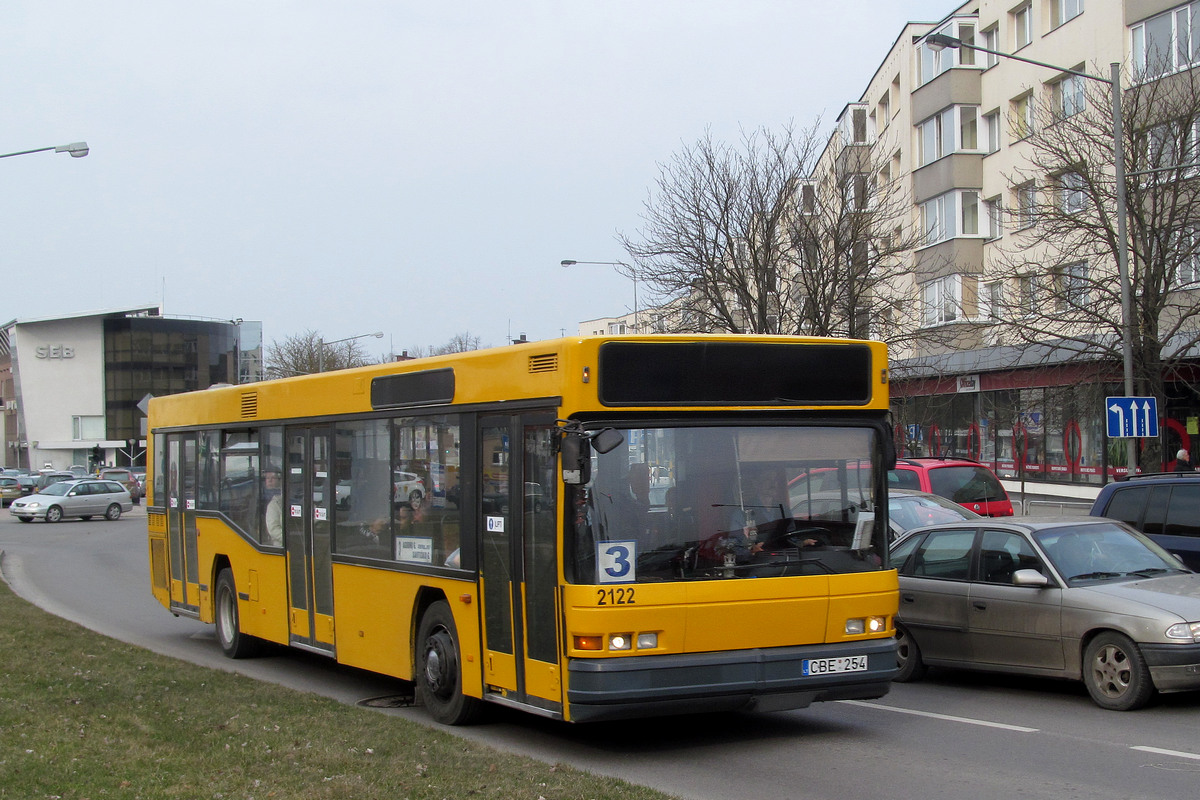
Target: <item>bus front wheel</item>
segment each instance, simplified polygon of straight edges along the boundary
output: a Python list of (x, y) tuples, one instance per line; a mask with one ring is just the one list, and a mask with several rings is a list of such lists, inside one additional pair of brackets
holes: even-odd
[(462, 680), (461, 655), (452, 613), (448, 604), (443, 600), (432, 604), (422, 616), (417, 636), (416, 693), (419, 701), (436, 721), (449, 725), (466, 724), (478, 716), (482, 705), (480, 700), (462, 694)]
[(260, 648), (261, 640), (240, 632), (238, 601), (232, 570), (226, 567), (219, 573), (216, 585), (214, 614), (217, 638), (226, 657), (237, 659), (250, 657), (257, 654)]

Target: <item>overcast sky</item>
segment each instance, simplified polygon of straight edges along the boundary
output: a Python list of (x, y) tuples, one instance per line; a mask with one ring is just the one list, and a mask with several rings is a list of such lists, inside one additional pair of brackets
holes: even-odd
[(262, 320), (267, 342), (313, 329), (329, 340), (380, 330), (384, 339), (364, 342), (372, 355), (443, 343), (466, 331), (495, 346), (523, 333), (533, 340), (574, 334), (580, 321), (623, 313), (633, 305), (633, 284), (607, 266), (559, 267), (560, 260), (620, 261), (617, 232), (637, 233), (642, 207), (664, 161), (711, 129), (717, 138), (736, 142), (740, 130), (834, 120), (845, 104), (856, 100), (907, 20), (939, 20), (956, 6), (945, 0), (471, 0), (420, 2), (404, 0), (5, 0), (0, 6), (0, 74), (4, 74), (0, 154), (87, 140), (90, 156), (39, 153), (0, 160), (0, 322), (161, 303), (169, 315)]

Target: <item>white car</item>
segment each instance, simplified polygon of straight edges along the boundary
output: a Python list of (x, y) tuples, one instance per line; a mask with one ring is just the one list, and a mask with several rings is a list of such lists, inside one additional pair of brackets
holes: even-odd
[(426, 488), (421, 477), (415, 473), (396, 471), (394, 475), (394, 496), (397, 506), (407, 501), (413, 509), (417, 509), (426, 495)]
[(76, 517), (87, 520), (95, 516), (102, 516), (109, 520), (118, 520), (123, 512), (131, 511), (133, 504), (129, 491), (117, 481), (94, 479), (59, 481), (48, 486), (41, 491), (13, 501), (9, 508), (10, 514), (22, 522), (30, 522), (34, 519), (42, 519), (48, 522), (57, 522), (66, 517)]

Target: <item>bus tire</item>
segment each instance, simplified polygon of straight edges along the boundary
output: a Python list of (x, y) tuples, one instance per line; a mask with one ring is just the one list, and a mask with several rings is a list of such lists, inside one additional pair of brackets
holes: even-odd
[(469, 723), (479, 715), (483, 704), (479, 699), (465, 696), (462, 691), (461, 652), (458, 643), (455, 624), (450, 607), (445, 601), (436, 601), (426, 610), (422, 617), (418, 628), (416, 660), (416, 697), (435, 720), (443, 724), (456, 725)]
[(900, 670), (893, 680), (900, 683), (917, 681), (924, 677), (927, 668), (922, 659), (919, 647), (909, 631), (901, 625), (897, 625), (895, 635), (897, 646), (897, 662)]
[(238, 605), (238, 599), (232, 569), (224, 568), (218, 575), (214, 600), (214, 617), (218, 642), (226, 656), (233, 659), (247, 658), (258, 654), (261, 648), (261, 640), (241, 632)]

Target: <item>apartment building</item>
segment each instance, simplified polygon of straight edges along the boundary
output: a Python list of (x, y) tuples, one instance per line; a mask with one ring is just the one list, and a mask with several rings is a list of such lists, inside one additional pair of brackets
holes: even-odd
[[(845, 109), (821, 164), (828, 170), (848, 147), (869, 146), (877, 196), (907, 198), (895, 225), (912, 227), (918, 236), (902, 271), (886, 286), (907, 310), (905, 319), (875, 320), (875, 336), (882, 325), (908, 327), (913, 335), (893, 338), (893, 395), (898, 449), (902, 455), (959, 455), (990, 463), (1003, 478), (1088, 487), (1126, 474), (1124, 441), (1106, 438), (1106, 396), (1124, 395), (1121, 364), (1109, 322), (1120, 317), (1118, 273), (1111, 249), (1083, 245), (1087, 237), (1070, 229), (1072, 216), (1113, 219), (1107, 193), (1114, 183), (1110, 109), (1105, 80), (1113, 62), (1121, 65), (1125, 99), (1143, 98), (1149, 116), (1157, 112), (1144, 85), (1188, 76), (1200, 59), (1200, 4), (1145, 0), (973, 0), (951, 9), (943, 20), (905, 26), (859, 98)], [(1178, 447), (1200, 452), (1200, 407), (1194, 391), (1197, 362), (1176, 348), (1160, 387), (1161, 449), (1146, 449), (1142, 472), (1168, 468)], [(1200, 274), (1193, 239), (1160, 232), (1166, 249), (1188, 240), (1180, 259), (1146, 254), (1146, 261), (1171, 263), (1170, 291), (1183, 299), (1164, 304), (1165, 329), (1187, 349), (1197, 327), (1186, 317), (1200, 302), (1192, 297)], [(1195, 162), (1200, 100), (1182, 128), (1169, 119), (1144, 119), (1145, 136), (1126, 136), (1127, 141), (1145, 142), (1149, 168), (1186, 156)], [(1049, 158), (1051, 134), (1067, 141), (1075, 115), (1087, 115), (1101, 148), (1051, 166)], [(983, 49), (944, 46), (943, 36)], [(1134, 292), (1151, 291), (1135, 279)]]

